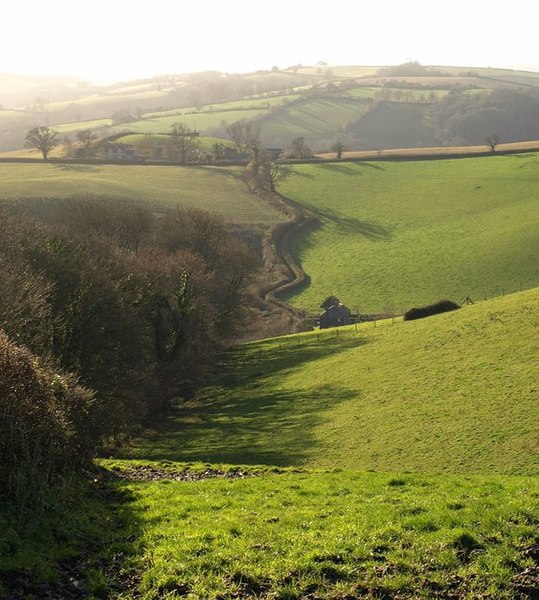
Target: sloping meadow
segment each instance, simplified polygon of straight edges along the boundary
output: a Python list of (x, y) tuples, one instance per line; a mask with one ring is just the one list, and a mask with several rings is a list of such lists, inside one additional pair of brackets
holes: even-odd
[(538, 416), (536, 370), (539, 293), (538, 288), (418, 321), (391, 320), (249, 343), (232, 353), (220, 384), (213, 387), (146, 433), (123, 459), (102, 461), (117, 478), (115, 485), (131, 495), (130, 510), (142, 530), (128, 567), (141, 573), (136, 591), (124, 590), (119, 597), (258, 598), (320, 598), (345, 599), (463, 598), (532, 599), (539, 584), (537, 567), (539, 540), (537, 429)]
[(539, 285), (536, 256), (539, 245), (539, 179), (536, 174), (539, 158), (536, 154), (445, 160), (405, 161), (382, 161), (295, 166), (294, 174), (279, 186), (281, 193), (311, 210), (321, 220), (321, 226), (297, 239), (292, 249), (311, 279), (311, 285), (288, 298), (295, 306), (316, 310), (327, 295), (334, 294), (346, 304), (362, 313), (403, 312), (410, 307), (430, 303), (445, 298), (460, 302), (468, 296), (475, 300), (489, 298)]
[(530, 475), (538, 474), (537, 425), (539, 418), (536, 365), (538, 345), (539, 288), (465, 307), (460, 310), (415, 321), (390, 320), (249, 343), (233, 354), (221, 385), (204, 390), (196, 401), (183, 407), (131, 450), (129, 456), (141, 458), (314, 467), (404, 471)]

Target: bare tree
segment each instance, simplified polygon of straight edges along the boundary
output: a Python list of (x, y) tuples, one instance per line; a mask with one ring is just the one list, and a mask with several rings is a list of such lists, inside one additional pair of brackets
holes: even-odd
[(98, 139), (96, 134), (90, 129), (86, 129), (78, 132), (76, 136), (77, 140), (81, 146), (83, 150), (87, 153), (92, 143)]
[(298, 137), (293, 139), (290, 145), (290, 152), (293, 157), (299, 159), (303, 159), (312, 157), (312, 151), (307, 145), (306, 141), (304, 137)]
[(499, 135), (495, 134), (492, 134), (486, 138), (487, 145), (489, 146), (492, 152), (495, 152), (495, 149), (499, 142)]
[(344, 145), (339, 141), (338, 141), (333, 144), (331, 148), (336, 154), (336, 158), (340, 160), (342, 157), (342, 153), (344, 149)]
[(181, 163), (185, 163), (192, 154), (198, 147), (196, 139), (199, 134), (195, 131), (190, 129), (183, 123), (177, 123), (171, 126), (171, 143), (173, 152), (178, 151), (179, 153)]
[(240, 120), (226, 125), (226, 132), (235, 145), (239, 153), (250, 151), (253, 156), (257, 157), (261, 147), (259, 126), (245, 119)]
[(277, 161), (271, 160), (267, 160), (259, 164), (257, 173), (258, 185), (264, 189), (271, 192), (275, 192), (277, 183), (285, 180), (292, 174), (288, 167)]
[(44, 160), (47, 160), (49, 152), (60, 144), (60, 140), (58, 137), (58, 133), (46, 126), (39, 126), (28, 131), (25, 138), (25, 147), (36, 148), (41, 151)]

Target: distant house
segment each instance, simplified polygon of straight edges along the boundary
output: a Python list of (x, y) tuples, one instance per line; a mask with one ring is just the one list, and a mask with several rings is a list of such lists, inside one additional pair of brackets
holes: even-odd
[(130, 144), (117, 143), (109, 142), (107, 146), (106, 153), (106, 158), (114, 160), (133, 160), (137, 159), (135, 147)]
[(320, 314), (318, 318), (320, 329), (342, 326), (343, 325), (348, 325), (354, 322), (350, 309), (341, 303), (337, 299), (336, 303), (329, 306), (326, 306), (324, 312)]

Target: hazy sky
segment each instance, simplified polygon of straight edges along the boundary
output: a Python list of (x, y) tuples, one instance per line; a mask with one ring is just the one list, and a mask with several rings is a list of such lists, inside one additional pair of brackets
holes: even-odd
[(395, 65), (412, 59), (426, 65), (483, 66), (522, 68), (539, 71), (539, 53), (536, 0), (443, 0), (342, 0), (333, 2), (309, 0), (161, 0), (4, 0), (0, 9), (2, 28), (0, 39), (0, 72), (12, 73), (77, 75), (89, 80), (103, 83), (161, 74), (209, 70), (239, 72), (298, 64), (311, 65), (323, 60), (331, 65)]

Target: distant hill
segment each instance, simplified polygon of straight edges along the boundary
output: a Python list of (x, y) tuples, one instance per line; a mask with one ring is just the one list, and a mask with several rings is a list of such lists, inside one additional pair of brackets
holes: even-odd
[[(414, 62), (392, 67), (327, 66), (306, 67), (299, 65), (286, 69), (239, 74), (213, 72), (165, 75), (106, 86), (94, 86), (77, 80), (56, 78), (43, 79), (0, 74), (0, 151), (22, 148), (25, 133), (32, 125), (45, 123), (72, 137), (79, 130), (91, 128), (104, 137), (119, 132), (127, 123), (140, 133), (166, 133), (173, 122), (181, 122), (207, 135), (226, 138), (226, 129), (221, 125), (246, 118), (259, 125), (263, 144), (273, 147), (287, 147), (295, 137), (304, 137), (314, 151), (327, 151), (335, 141), (341, 141), (350, 150), (407, 146), (473, 144), (484, 142), (486, 136), (496, 133), (506, 142), (537, 138), (539, 73), (519, 71), (465, 67), (425, 67)], [(454, 113), (445, 96), (460, 94), (458, 111)], [(506, 90), (505, 104), (500, 106), (501, 96), (488, 96), (494, 90)]]

